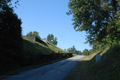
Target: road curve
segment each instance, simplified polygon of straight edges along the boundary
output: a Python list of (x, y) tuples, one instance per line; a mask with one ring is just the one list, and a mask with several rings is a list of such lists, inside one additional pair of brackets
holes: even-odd
[(8, 78), (2, 79), (5, 80), (62, 80), (70, 73), (72, 69), (80, 60), (81, 59), (85, 56), (79, 55), (74, 57), (73, 57), (62, 60), (58, 62), (56, 62), (52, 64), (46, 65), (38, 68), (23, 72), (17, 75), (11, 76)]

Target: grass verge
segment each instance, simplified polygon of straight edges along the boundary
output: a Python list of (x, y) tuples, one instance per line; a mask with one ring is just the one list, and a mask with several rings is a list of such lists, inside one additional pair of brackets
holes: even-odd
[[(89, 56), (87, 56), (79, 63), (74, 67), (72, 71), (64, 80), (120, 80), (120, 63), (119, 65), (120, 61), (120, 45), (117, 45), (111, 48), (107, 47), (103, 50), (103, 51), (99, 53), (99, 52), (93, 54)], [(100, 62), (96, 63), (95, 60), (95, 55), (98, 54), (102, 55), (101, 60)]]

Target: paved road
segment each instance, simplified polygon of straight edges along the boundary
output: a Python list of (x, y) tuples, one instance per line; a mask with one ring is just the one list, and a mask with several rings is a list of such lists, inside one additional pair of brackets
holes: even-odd
[(85, 56), (74, 56), (76, 57), (72, 57), (58, 62), (44, 66), (43, 66), (39, 68), (34, 69), (27, 71), (21, 73), (17, 75), (9, 77), (10, 78), (2, 79), (5, 80), (62, 80), (70, 73), (72, 69), (80, 60), (81, 59)]

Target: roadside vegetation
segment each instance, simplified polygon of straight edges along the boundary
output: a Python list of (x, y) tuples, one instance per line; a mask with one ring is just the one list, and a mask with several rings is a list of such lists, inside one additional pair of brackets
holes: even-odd
[[(116, 45), (112, 47), (111, 48), (107, 46), (104, 50), (100, 51), (96, 51), (96, 52), (88, 56), (86, 56), (74, 67), (72, 71), (64, 80), (119, 80), (120, 78), (120, 57), (119, 59), (120, 55), (120, 45)], [(100, 61), (96, 63), (95, 60), (95, 55), (97, 54), (101, 55), (101, 61)]]
[[(72, 14), (73, 16), (73, 23), (75, 31), (84, 31), (88, 34), (86, 38), (87, 41), (84, 43), (89, 43), (92, 48), (91, 50), (86, 49), (82, 52), (78, 50), (75, 49), (75, 46), (68, 48), (67, 52), (72, 52), (75, 54), (81, 54), (85, 55), (85, 58), (79, 63), (76, 66), (73, 70), (71, 74), (70, 74), (64, 79), (69, 80), (120, 80), (120, 53), (120, 5), (120, 1), (118, 0), (99, 0), (101, 1), (93, 0), (69, 0), (68, 6), (70, 10), (66, 13), (69, 15)], [(10, 2), (13, 0), (0, 0), (0, 66), (0, 75), (2, 75), (7, 72), (26, 66), (38, 64), (33, 62), (34, 56), (35, 56), (40, 52), (43, 54), (48, 54), (52, 52), (52, 51), (56, 52), (60, 51), (61, 52), (66, 52), (61, 49), (55, 46), (58, 42), (57, 39), (58, 38), (53, 36), (53, 34), (49, 34), (47, 38), (49, 42), (45, 45), (46, 44), (41, 44), (37, 42), (34, 42), (22, 39), (21, 34), (22, 29), (21, 26), (22, 22), (14, 12), (13, 8), (11, 7), (10, 6)], [(95, 63), (95, 55), (99, 53), (102, 57), (101, 61), (97, 63)], [(33, 34), (37, 34), (36, 37), (41, 38), (38, 34), (38, 32), (34, 32), (30, 32), (27, 36), (31, 36), (31, 33)], [(19, 0), (18, 0), (14, 3), (17, 4)]]
[[(48, 62), (42, 63), (44, 62), (38, 61), (40, 62), (34, 62), (34, 59), (36, 55), (38, 55), (39, 52), (41, 52), (41, 54), (50, 54), (54, 51), (56, 53), (58, 53), (58, 51), (61, 53), (65, 52), (61, 49), (57, 47), (53, 44), (49, 42), (46, 44), (46, 45), (35, 41), (31, 41), (24, 39), (23, 40), (23, 44), (21, 46), (22, 48), (21, 55), (18, 54), (13, 51), (13, 53), (14, 53), (16, 54), (11, 54), (11, 56), (9, 56), (9, 59), (7, 56), (3, 55), (4, 57), (4, 59), (1, 59), (1, 62), (2, 66), (0, 68), (0, 75), (10, 74), (14, 74), (22, 71), (30, 69), (35, 68), (48, 64), (61, 60), (61, 59), (56, 60)], [(64, 57), (63, 59), (65, 59)]]
[[(91, 50), (85, 50), (81, 53), (86, 56), (85, 57), (81, 62), (77, 64), (73, 70), (65, 79), (66, 80), (120, 80), (120, 40), (120, 0), (99, 0), (70, 0), (68, 3), (69, 10), (67, 13), (67, 15), (73, 15), (73, 22), (74, 30), (77, 31), (84, 31), (87, 33), (86, 38), (87, 41), (84, 43), (89, 43), (92, 48)], [(95, 60), (95, 55), (98, 54), (102, 56), (100, 61), (96, 63)]]

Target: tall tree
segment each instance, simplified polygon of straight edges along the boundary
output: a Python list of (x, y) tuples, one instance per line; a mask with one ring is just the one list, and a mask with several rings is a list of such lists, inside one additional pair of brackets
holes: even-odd
[[(108, 29), (112, 28), (109, 25), (108, 27), (108, 23), (111, 19), (113, 22), (113, 20), (118, 17), (114, 15), (116, 15), (116, 14), (120, 9), (120, 1), (118, 0), (69, 0), (69, 4), (68, 5), (70, 9), (69, 12), (67, 12), (68, 15), (73, 14), (73, 19), (71, 19), (75, 22), (73, 22), (74, 28), (76, 31), (86, 31), (88, 34), (87, 38), (87, 42), (90, 42), (91, 43), (96, 40), (100, 42), (107, 36), (108, 36), (109, 32), (108, 34)], [(117, 30), (116, 28), (113, 30)]]
[[(1, 57), (0, 60), (1, 61), (3, 61), (3, 62), (0, 63), (1, 66), (1, 64), (5, 64), (5, 65), (3, 65), (7, 67), (9, 65), (6, 65), (6, 64), (10, 63), (14, 63), (14, 61), (17, 61), (18, 64), (21, 60), (20, 59), (22, 58), (20, 58), (22, 54), (22, 42), (21, 33), (22, 29), (21, 26), (22, 22), (21, 21), (18, 17), (14, 12), (12, 8), (11, 8), (7, 5), (5, 5), (1, 7), (0, 8), (2, 8), (0, 12), (0, 49), (1, 53), (0, 51), (0, 56), (4, 56), (5, 57)], [(4, 59), (5, 61), (4, 63)]]
[(47, 39), (47, 41), (53, 43), (55, 45), (57, 45), (58, 41), (57, 43), (57, 37), (55, 37), (55, 39), (53, 34), (48, 34)]
[(72, 52), (71, 48), (69, 48), (68, 47), (67, 52), (71, 53), (69, 52)]
[[(0, 8), (2, 8), (4, 6), (9, 6), (9, 8), (12, 4), (11, 1), (13, 0), (0, 0)], [(18, 7), (16, 6), (20, 4), (18, 4), (19, 0), (15, 0), (15, 5), (14, 3), (15, 6), (11, 8), (17, 7), (16, 8)]]
[(71, 52), (75, 54), (78, 53), (75, 47), (75, 46), (72, 47), (67, 49), (68, 52)]
[(21, 26), (22, 23), (20, 19), (18, 19), (18, 17), (13, 11), (13, 9), (6, 5), (7, 6), (3, 6), (2, 9), (2, 11), (0, 13), (0, 36), (6, 38), (4, 37), (14, 39), (14, 40), (19, 41), (20, 44), (22, 40), (21, 35), (21, 29), (22, 31)]
[(76, 49), (75, 46), (71, 47), (71, 50), (75, 55)]
[(57, 43), (57, 38), (56, 36), (53, 40), (53, 44), (57, 45), (58, 41)]
[(84, 49), (82, 53), (84, 55), (89, 55), (90, 53), (88, 49)]
[(82, 52), (78, 50), (77, 49), (78, 55), (82, 55)]

